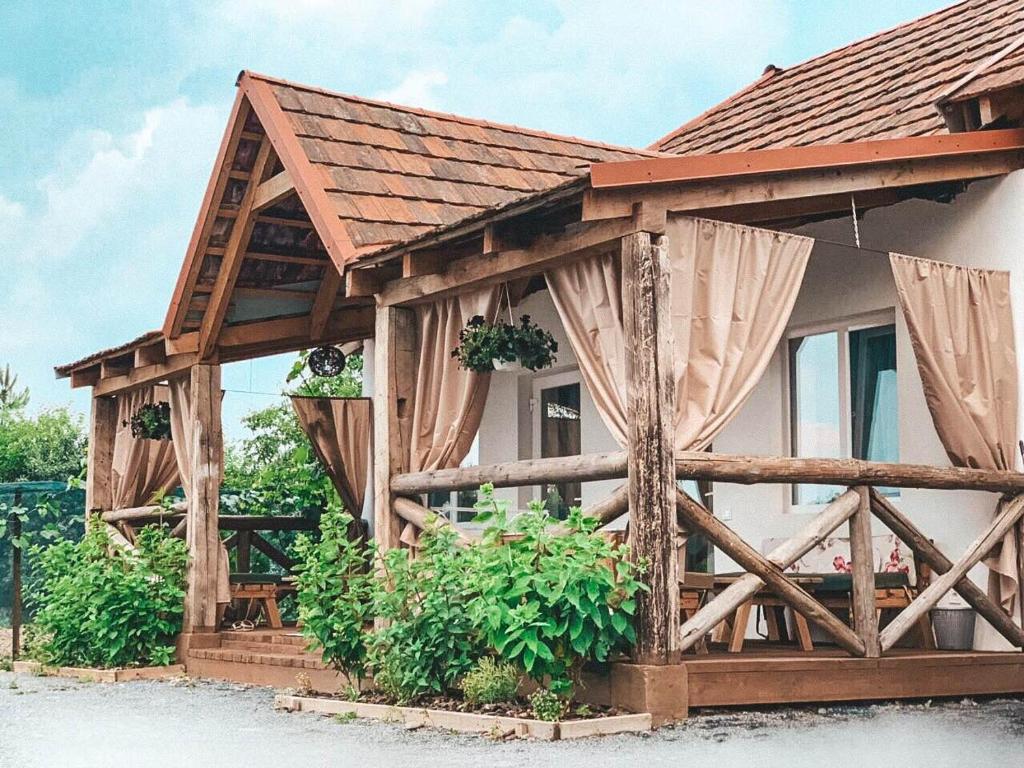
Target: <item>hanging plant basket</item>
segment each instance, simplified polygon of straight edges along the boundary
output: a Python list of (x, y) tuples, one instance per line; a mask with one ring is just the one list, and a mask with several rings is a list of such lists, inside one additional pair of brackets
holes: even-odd
[(451, 353), (453, 357), (458, 359), (461, 368), (481, 373), (497, 370), (513, 370), (528, 369), (534, 371), (549, 367), (555, 362), (558, 346), (552, 335), (531, 321), (529, 315), (523, 315), (516, 326), (505, 322), (488, 323), (479, 315), (473, 317), (460, 333), (459, 344)]
[(323, 346), (310, 351), (308, 358), (308, 365), (314, 374), (321, 377), (335, 377), (341, 374), (346, 366), (346, 356), (341, 350), (333, 346)]
[(144, 404), (130, 417), (130, 424), (132, 436), (138, 439), (165, 440), (171, 440), (170, 409), (169, 403), (164, 401), (154, 403)]

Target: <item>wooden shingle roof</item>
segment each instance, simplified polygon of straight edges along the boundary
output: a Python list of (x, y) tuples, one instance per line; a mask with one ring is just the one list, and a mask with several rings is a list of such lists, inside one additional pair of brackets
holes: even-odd
[[(758, 81), (653, 144), (651, 149), (680, 154), (706, 154), (932, 135), (946, 132), (946, 126), (934, 103), (950, 87), (1024, 34), (1024, 2), (1020, 0), (968, 0), (786, 69), (769, 68)], [(989, 75), (1010, 80), (1023, 74), (1020, 57), (1014, 55)]]
[(638, 150), (355, 97), (248, 73), (251, 78), (267, 81), (355, 248), (401, 241), (585, 174), (591, 163), (634, 158), (648, 154)]

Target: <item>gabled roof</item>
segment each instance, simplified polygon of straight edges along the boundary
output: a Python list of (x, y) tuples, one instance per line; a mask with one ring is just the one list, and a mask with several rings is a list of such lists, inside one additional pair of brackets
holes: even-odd
[(946, 124), (934, 104), (944, 91), (1024, 33), (1024, 3), (1019, 0), (969, 0), (785, 69), (768, 68), (760, 80), (654, 143), (650, 149), (679, 154), (704, 154), (932, 135), (946, 132)]
[[(313, 339), (341, 299), (339, 273), (362, 253), (408, 239), (585, 176), (591, 163), (653, 156), (649, 152), (375, 101), (284, 81), (245, 71), (238, 77), (239, 92), (163, 329), (168, 339), (198, 331), (201, 355), (211, 354), (221, 327), (276, 318), (308, 315), (315, 319)], [(269, 188), (266, 197), (256, 189)]]

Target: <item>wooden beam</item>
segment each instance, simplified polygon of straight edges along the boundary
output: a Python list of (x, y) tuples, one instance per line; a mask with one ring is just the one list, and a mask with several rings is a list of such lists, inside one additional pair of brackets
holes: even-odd
[(283, 200), (295, 192), (295, 188), (291, 176), (287, 170), (284, 170), (259, 184), (256, 189), (253, 204), (253, 211), (257, 212), (270, 207)]
[(707, 211), (712, 216), (711, 209), (800, 198), (808, 198), (912, 186), (947, 181), (961, 181), (1003, 175), (1024, 167), (1024, 151), (1014, 149), (974, 156), (935, 157), (926, 161), (901, 160), (878, 165), (802, 170), (761, 174), (749, 177), (718, 178), (629, 188), (590, 190), (584, 197), (583, 220), (590, 221), (631, 216), (635, 203), (644, 202), (671, 212)]
[(638, 594), (635, 620), (637, 639), (634, 654), (640, 664), (664, 664), (672, 662), (678, 647), (678, 562), (676, 538), (674, 442), (675, 384), (673, 364), (670, 283), (671, 270), (666, 243), (647, 232), (637, 232), (622, 239), (622, 292), (624, 332), (627, 343), (625, 367), (628, 473), (628, 504), (631, 516), (631, 555), (648, 565), (642, 577), (650, 590)]
[(164, 343), (166, 356), (168, 356), (186, 353), (197, 353), (199, 344), (199, 335), (198, 331), (193, 331), (182, 335), (173, 339), (169, 338), (165, 338)]
[(209, 304), (203, 316), (199, 339), (199, 356), (203, 361), (212, 358), (220, 331), (228, 311), (232, 291), (237, 280), (255, 221), (254, 204), (258, 181), (262, 176), (267, 164), (271, 149), (271, 143), (266, 139), (260, 146), (250, 174), (250, 180), (238, 208), (238, 216), (232, 229), (216, 279)]
[[(871, 495), (872, 513), (915, 553), (917, 557), (939, 575), (946, 573), (953, 567), (953, 563), (934, 545), (928, 537), (882, 495), (873, 489)], [(1002, 608), (992, 601), (985, 592), (966, 576), (954, 584), (953, 588), (984, 618), (1014, 646), (1024, 646), (1024, 630), (1017, 626)]]
[(853, 459), (807, 458), (746, 456), (700, 452), (679, 452), (676, 456), (677, 477), (743, 484), (776, 483), (803, 483), (850, 486), (902, 487), (985, 491), (1016, 494), (1024, 491), (1024, 473), (983, 469), (875, 462)]
[(403, 497), (394, 497), (394, 512), (400, 518), (414, 525), (421, 530), (425, 529), (432, 519), (438, 527), (452, 528), (456, 535), (456, 543), (462, 547), (473, 540), (463, 531), (451, 525), (450, 521), (437, 515), (433, 511), (410, 499)]
[[(455, 260), (449, 263), (442, 272), (389, 281), (380, 292), (380, 302), (386, 306), (408, 304), (432, 300), (478, 287), (507, 281), (539, 273), (558, 263), (617, 248), (619, 239), (636, 231), (636, 227), (631, 218), (603, 222), (570, 224), (560, 233), (539, 236), (530, 246), (484, 255), (476, 255)], [(350, 273), (366, 270), (352, 270)]]
[(627, 455), (623, 450), (609, 453), (525, 460), (497, 464), (400, 474), (391, 478), (391, 490), (396, 494), (410, 496), (437, 491), (474, 490), (484, 483), (491, 483), (496, 487), (516, 487), (570, 481), (582, 482), (625, 478), (627, 473)]
[(876, 658), (880, 656), (879, 633), (876, 609), (875, 574), (874, 554), (872, 545), (870, 495), (869, 489), (863, 485), (854, 489), (858, 499), (858, 504), (849, 524), (851, 558), (853, 562), (852, 587), (852, 616), (855, 631), (864, 644), (867, 658)]
[(783, 600), (807, 619), (829, 634), (843, 648), (855, 656), (865, 657), (866, 649), (863, 642), (854, 632), (800, 586), (788, 580), (778, 567), (761, 555), (703, 507), (681, 491), (677, 491), (678, 511), (684, 520), (707, 537), (745, 570), (754, 574), (763, 581)]
[[(221, 335), (219, 359), (226, 362), (307, 348), (313, 342), (310, 315), (226, 326)], [(329, 317), (319, 343), (331, 343), (360, 340), (373, 337), (374, 308), (370, 306), (350, 306), (339, 309), (335, 309)]]
[(1001, 511), (987, 528), (967, 549), (963, 556), (946, 572), (940, 575), (924, 590), (880, 633), (880, 642), (882, 651), (888, 650), (924, 616), (928, 613), (943, 596), (966, 576), (967, 572), (990, 552), (993, 548), (1024, 514), (1024, 496), (1018, 496), (1004, 504)]
[(412, 251), (402, 255), (402, 278), (408, 278), (437, 273), (442, 270), (445, 262), (445, 249), (426, 249), (419, 251)]
[[(794, 536), (778, 546), (768, 554), (766, 559), (780, 570), (784, 571), (826, 539), (833, 531), (848, 520), (858, 508), (860, 496), (848, 490), (829, 504)], [(680, 632), (680, 650), (685, 651), (700, 642), (709, 633), (743, 604), (750, 600), (766, 582), (753, 573), (747, 573), (728, 586), (682, 625)]]
[(245, 71), (239, 79), (239, 88), (247, 95), (285, 169), (291, 173), (296, 192), (337, 270), (341, 273), (357, 253), (344, 225), (340, 219), (324, 188), (322, 174), (311, 163), (297, 136), (289, 118), (281, 107), (270, 83)]
[(260, 261), (302, 265), (307, 266), (314, 266), (333, 267), (333, 263), (329, 259), (307, 256), (277, 254), (253, 251), (250, 250), (245, 253), (245, 258)]
[(197, 360), (197, 355), (193, 353), (169, 355), (164, 363), (145, 366), (141, 368), (134, 368), (122, 375), (100, 380), (93, 388), (94, 395), (104, 395), (119, 394), (138, 387), (158, 382), (188, 370)]
[(99, 363), (85, 368), (77, 369), (70, 372), (71, 388), (78, 388), (86, 386), (94, 386), (100, 379), (101, 373)]
[(219, 206), (221, 202), (242, 134), (251, 109), (248, 99), (239, 89), (224, 133), (186, 253), (185, 262), (179, 275), (163, 326), (164, 336), (171, 340), (180, 334), (187, 311), (186, 297), (190, 296), (203, 262)]
[(342, 286), (342, 276), (332, 264), (324, 273), (310, 313), (310, 332), (311, 340), (317, 341), (321, 339), (326, 331), (328, 322), (340, 290)]
[(374, 379), (375, 383), (374, 406), (374, 535), (379, 550), (386, 551), (399, 545), (399, 519), (394, 513), (395, 492), (392, 486), (392, 477), (407, 470), (410, 447), (412, 399), (415, 383), (417, 340), (415, 315), (411, 310), (392, 307), (379, 307), (376, 312)]
[(221, 374), (219, 366), (198, 364), (192, 367), (190, 374), (191, 405), (192, 411), (190, 443), (189, 489), (186, 538), (190, 556), (189, 560), (184, 625), (187, 631), (215, 631), (217, 620), (218, 559), (220, 555), (219, 524), (219, 493), (223, 459), (223, 438), (221, 424)]
[(117, 358), (109, 358), (101, 360), (100, 365), (100, 380), (115, 378), (127, 374), (132, 368), (132, 363), (130, 359), (126, 360), (122, 357)]
[(148, 346), (137, 348), (134, 353), (134, 367), (139, 368), (151, 365), (158, 365), (166, 362), (167, 356), (163, 340), (162, 339), (156, 343)]
[(251, 534), (251, 540), (252, 546), (261, 552), (278, 565), (288, 571), (294, 567), (295, 563), (293, 559), (273, 545), (259, 534), (255, 532)]
[(112, 397), (93, 395), (91, 406), (88, 449), (85, 508), (87, 521), (90, 514), (110, 508), (112, 504), (112, 463), (114, 442), (117, 426), (117, 401)]
[(345, 295), (349, 297), (372, 297), (381, 291), (382, 285), (379, 269), (350, 269), (345, 272)]

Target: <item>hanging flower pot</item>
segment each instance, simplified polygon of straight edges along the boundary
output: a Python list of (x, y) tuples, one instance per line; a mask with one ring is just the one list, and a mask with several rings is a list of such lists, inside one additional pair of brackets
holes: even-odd
[(308, 358), (308, 364), (313, 373), (322, 377), (331, 377), (338, 376), (346, 367), (346, 357), (341, 350), (333, 346), (323, 346), (310, 351)]
[(551, 366), (556, 360), (557, 343), (550, 333), (531, 322), (528, 315), (522, 316), (518, 325), (512, 325), (503, 321), (488, 323), (479, 315), (473, 317), (460, 333), (459, 344), (452, 352), (452, 356), (459, 360), (460, 367), (481, 373), (497, 370), (504, 371), (526, 369), (534, 371)]
[(171, 440), (170, 407), (168, 402), (162, 401), (143, 405), (130, 417), (130, 424), (132, 436), (139, 439), (166, 440)]

